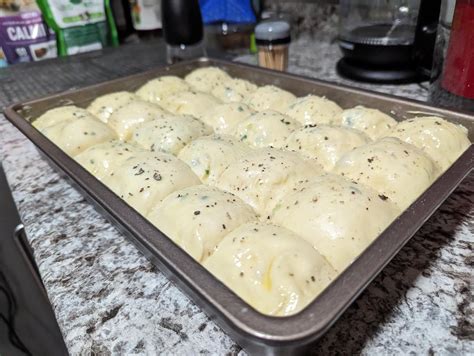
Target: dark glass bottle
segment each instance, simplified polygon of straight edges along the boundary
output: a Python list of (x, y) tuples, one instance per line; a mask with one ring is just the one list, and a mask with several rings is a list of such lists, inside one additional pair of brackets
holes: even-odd
[(167, 45), (167, 59), (170, 64), (181, 60), (193, 58), (205, 55), (205, 50), (203, 44), (203, 23), (198, 0), (162, 0), (162, 20), (164, 35)]
[(135, 28), (134, 30), (130, 9), (129, 0), (111, 0), (110, 3), (120, 42), (122, 43), (125, 42), (128, 37), (135, 33)]

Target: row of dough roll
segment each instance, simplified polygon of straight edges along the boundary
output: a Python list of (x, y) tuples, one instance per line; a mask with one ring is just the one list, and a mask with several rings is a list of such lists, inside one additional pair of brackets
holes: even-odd
[(151, 80), (135, 92), (116, 92), (97, 98), (85, 109), (72, 106), (60, 107), (49, 111), (34, 121), (36, 127), (215, 275), (251, 305), (263, 313), (282, 316), (296, 313), (309, 303), (345, 268), (470, 145), (465, 129), (438, 117), (422, 117), (398, 122), (381, 111), (360, 106), (345, 110), (329, 99), (312, 95), (297, 99), (293, 94), (271, 85), (260, 87), (241, 79), (233, 78), (218, 68), (209, 67), (193, 71), (184, 78), (165, 76)]
[[(198, 118), (212, 129), (216, 133), (231, 134), (244, 139), (246, 143), (258, 147), (268, 146), (279, 147), (285, 145), (285, 140), (293, 132), (313, 126), (329, 125), (338, 128), (350, 128), (361, 131), (373, 140), (388, 136), (396, 137), (425, 151), (442, 169), (446, 169), (469, 144), (465, 129), (436, 117), (426, 117), (407, 120), (397, 125), (394, 119), (378, 110), (359, 106), (345, 110), (329, 99), (312, 95), (296, 99), (291, 93), (270, 85), (259, 87), (247, 82), (240, 99), (228, 103), (211, 95), (213, 89), (223, 87), (230, 92), (234, 81), (245, 82), (244, 80), (231, 78), (228, 74), (217, 68), (203, 68), (192, 72), (184, 80), (178, 77), (166, 76), (152, 80), (140, 88), (136, 93), (120, 92), (105, 95), (97, 99), (89, 106), (88, 111), (109, 125), (120, 139), (128, 140), (135, 126), (145, 122), (167, 117), (171, 119), (177, 115), (190, 115)], [(69, 117), (72, 113), (64, 113), (65, 107), (57, 116)], [(70, 111), (78, 110), (74, 107), (69, 107)], [(443, 138), (441, 146), (438, 136)], [(279, 117), (279, 121), (270, 119)], [(346, 141), (344, 137), (337, 141)], [(201, 81), (207, 84), (200, 85)]]

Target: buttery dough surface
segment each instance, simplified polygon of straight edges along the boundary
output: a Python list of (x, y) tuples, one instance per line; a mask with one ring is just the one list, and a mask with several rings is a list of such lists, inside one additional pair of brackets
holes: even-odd
[(102, 121), (106, 123), (114, 111), (121, 107), (126, 105), (130, 102), (140, 100), (138, 96), (132, 93), (124, 91), (120, 91), (104, 95), (97, 98), (90, 104), (87, 110), (97, 117)]
[(359, 147), (344, 155), (337, 163), (334, 169), (335, 172), (355, 181), (371, 187), (397, 204), (402, 210), (407, 208), (417, 197), (427, 189), (440, 173), (437, 165), (421, 150), (396, 138), (388, 137), (367, 145)]
[(143, 149), (137, 146), (117, 140), (113, 140), (92, 146), (75, 157), (76, 162), (77, 161), (92, 174), (97, 178), (101, 180), (112, 172), (111, 171), (138, 152), (144, 151)]
[(48, 127), (59, 123), (65, 121), (88, 117), (89, 118), (95, 118), (92, 114), (86, 110), (73, 105), (54, 108), (49, 110), (39, 117), (33, 121), (32, 125), (40, 131)]
[(231, 79), (219, 83), (213, 88), (211, 93), (216, 97), (226, 103), (235, 102), (242, 102), (247, 96), (256, 91), (258, 87), (254, 84), (246, 80), (240, 79)]
[(182, 79), (178, 77), (174, 76), (163, 76), (150, 80), (136, 91), (136, 95), (140, 97), (141, 99), (149, 102), (154, 103), (159, 105), (163, 99), (173, 94), (189, 90), (190, 86)]
[(285, 147), (286, 149), (300, 153), (304, 156), (315, 160), (322, 165), (325, 170), (331, 170), (342, 155), (358, 147), (366, 144), (372, 141), (367, 135), (360, 131), (348, 128), (323, 125), (314, 127), (304, 127), (292, 133), (287, 139)]
[(309, 95), (304, 97), (299, 98), (294, 101), (287, 107), (285, 114), (305, 125), (325, 124), (334, 125), (338, 125), (340, 120), (339, 116), (342, 112), (342, 108), (334, 102), (326, 98), (313, 95)]
[(240, 103), (225, 103), (213, 107), (206, 111), (200, 119), (208, 125), (212, 127), (215, 133), (224, 134), (231, 134), (236, 125), (244, 120), (256, 111), (249, 108), (246, 104)]
[(260, 87), (254, 92), (247, 96), (244, 102), (248, 104), (251, 108), (257, 111), (272, 110), (279, 112), (284, 113), (288, 107), (296, 98), (293, 94), (287, 91), (272, 85), (265, 85), (267, 86)]
[(135, 126), (141, 123), (164, 117), (170, 114), (157, 105), (141, 100), (138, 101), (133, 101), (119, 108), (112, 113), (108, 121), (108, 125), (113, 129), (114, 129), (120, 139), (125, 141), (129, 139)]
[(257, 310), (268, 315), (283, 316), (294, 314), (301, 310), (306, 306), (329, 284), (336, 274), (334, 270), (323, 256), (319, 253), (306, 241), (287, 229), (272, 225), (260, 223), (249, 223), (239, 227), (224, 238), (213, 255), (204, 263), (205, 267), (243, 299)]
[(299, 128), (301, 124), (287, 116), (275, 111), (268, 110), (255, 113), (236, 125), (233, 134), (236, 138), (252, 147), (272, 147), (281, 148), (285, 146), (287, 138), (291, 135), (292, 132)]
[(199, 138), (191, 142), (180, 151), (178, 157), (186, 163), (200, 179), (204, 184), (215, 185), (217, 180), (228, 165), (238, 160), (243, 158), (250, 153), (251, 149), (246, 145), (238, 141), (233, 136), (219, 135), (212, 135)]
[(151, 222), (199, 262), (203, 262), (207, 258), (212, 255), (218, 244), (226, 234), (243, 224), (258, 218), (250, 206), (244, 203), (241, 199), (230, 193), (222, 191), (214, 187), (203, 185), (197, 185), (174, 192), (169, 195), (151, 211), (148, 217)]
[(175, 114), (182, 115), (190, 115), (198, 118), (202, 118), (208, 110), (220, 104), (220, 100), (209, 94), (203, 92), (191, 91), (185, 91), (173, 94), (163, 99), (160, 104), (165, 109)]
[(191, 116), (182, 116), (168, 115), (168, 116), (154, 120), (142, 123), (136, 126), (129, 141), (151, 151), (160, 151), (177, 155), (184, 146), (193, 140), (201, 136), (212, 134), (212, 129), (199, 120)]
[(297, 187), (304, 182), (322, 173), (322, 167), (315, 162), (303, 159), (298, 153), (269, 148), (254, 150), (245, 157), (229, 165), (223, 172), (217, 181), (217, 186), (221, 189), (232, 192), (254, 208), (254, 210), (262, 216), (265, 220), (276, 204), (283, 196)]
[(285, 196), (275, 207), (271, 221), (276, 224), (288, 228), (311, 243), (331, 264), (338, 272), (342, 272), (396, 217), (399, 211), (393, 203), (369, 188), (336, 175), (328, 174), (314, 179), (307, 183), (300, 185), (297, 190)]
[(461, 125), (457, 125), (441, 118), (435, 117), (418, 117), (418, 118), (406, 120), (399, 123), (388, 135), (396, 137), (421, 149), (437, 163), (441, 167), (444, 172), (471, 144), (467, 134), (467, 129)]
[(99, 143), (115, 139), (116, 137), (114, 131), (101, 121), (94, 117), (86, 115), (75, 119), (62, 121), (50, 126), (45, 127), (41, 132), (69, 155), (74, 156), (82, 152), (88, 148)]
[(185, 188), (189, 186), (200, 184), (199, 180), (185, 163), (173, 156), (169, 154), (158, 152), (141, 152), (135, 154), (116, 167), (111, 174), (103, 179), (103, 182), (119, 196), (140, 213), (146, 216), (152, 206), (154, 206), (169, 194), (177, 190)]
[(224, 82), (231, 80), (231, 77), (224, 71), (216, 67), (206, 67), (194, 70), (185, 77), (185, 81), (193, 88), (198, 91), (205, 92), (210, 92), (217, 86)]
[(377, 109), (367, 108), (360, 105), (350, 109), (344, 110), (341, 115), (341, 125), (347, 127), (359, 130), (364, 132), (374, 140), (387, 135), (388, 133), (397, 123), (393, 118)]

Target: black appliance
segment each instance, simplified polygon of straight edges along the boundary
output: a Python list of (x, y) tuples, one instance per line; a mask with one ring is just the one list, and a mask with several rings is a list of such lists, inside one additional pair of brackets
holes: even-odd
[(337, 69), (339, 74), (350, 79), (367, 82), (394, 84), (416, 82), (429, 79), (436, 36), (436, 31), (441, 4), (441, 0), (340, 0), (339, 44), (344, 57), (337, 63)]

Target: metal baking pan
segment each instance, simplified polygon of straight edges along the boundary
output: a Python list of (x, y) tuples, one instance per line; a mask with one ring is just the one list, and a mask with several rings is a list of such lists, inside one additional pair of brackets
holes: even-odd
[(234, 340), (251, 353), (266, 354), (284, 354), (302, 352), (322, 336), (397, 253), (469, 173), (473, 168), (474, 145), (470, 147), (436, 182), (405, 211), (335, 280), (307, 308), (295, 315), (282, 318), (263, 315), (252, 308), (226, 287), (162, 233), (32, 126), (31, 121), (49, 109), (70, 103), (85, 107), (98, 96), (120, 90), (133, 91), (152, 78), (162, 75), (176, 75), (182, 77), (194, 69), (210, 65), (220, 67), (235, 77), (247, 79), (260, 85), (274, 84), (299, 96), (310, 94), (323, 95), (337, 102), (345, 109), (359, 104), (380, 109), (401, 120), (423, 112), (447, 118), (468, 128), (470, 141), (474, 141), (474, 117), (466, 113), (433, 107), (423, 103), (288, 74), (231, 62), (206, 58), (195, 60), (159, 68), (140, 74), (11, 106), (5, 110), (6, 117), (34, 143), (52, 164), (75, 182), (76, 186), (128, 236), (146, 256), (212, 317)]

